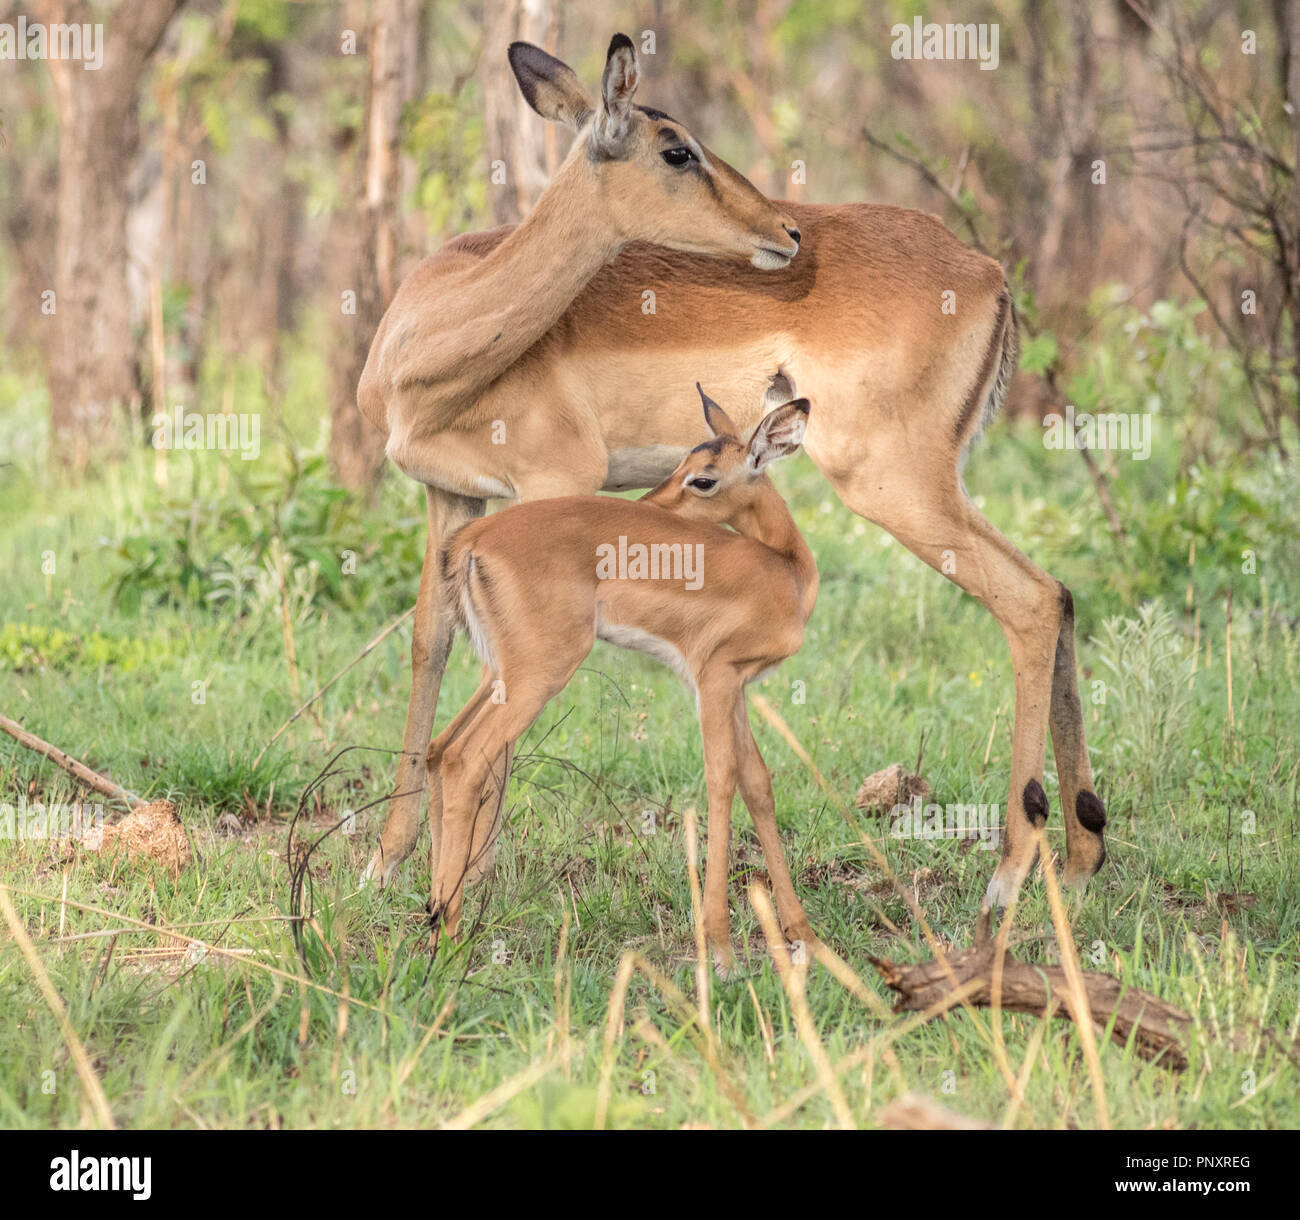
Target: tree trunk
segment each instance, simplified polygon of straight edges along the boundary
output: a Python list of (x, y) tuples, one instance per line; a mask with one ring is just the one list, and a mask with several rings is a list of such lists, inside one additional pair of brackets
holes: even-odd
[(490, 200), (495, 225), (519, 223), (540, 196), (557, 164), (554, 127), (540, 118), (525, 102), (509, 66), (505, 49), (515, 40), (531, 42), (554, 54), (558, 31), (555, 0), (485, 0), (485, 48), (481, 66), (487, 145), (491, 172)]
[(400, 176), (400, 124), (402, 109), (414, 90), (417, 69), (412, 52), (417, 21), (417, 0), (375, 0), (369, 31), (370, 90), (367, 111), (364, 174), (359, 179), (351, 240), (337, 233), (335, 246), (350, 246), (351, 277), (343, 290), (354, 293), (354, 313), (343, 312), (334, 354), (331, 423), (331, 461), (341, 484), (356, 489), (375, 487), (383, 472), (386, 438), (365, 420), (356, 405), (356, 388), (374, 335), (397, 286)]
[(44, 23), (102, 24), (102, 67), (88, 71), (80, 60), (47, 60), (54, 86), (59, 127), (58, 236), (50, 342), (47, 351), (52, 446), (60, 461), (81, 469), (90, 456), (113, 452), (113, 411), (137, 402), (135, 347), (127, 284), (127, 245), (128, 175), (139, 145), (138, 92), (140, 78), (182, 0), (125, 0), (108, 12), (79, 0), (43, 0), (40, 11)]
[(0, 154), (5, 157), (6, 172), (13, 171), (8, 193), (0, 192), (3, 201), (5, 230), (14, 259), (0, 340), (16, 352), (27, 347), (48, 368), (43, 356), (52, 338), (50, 319), (39, 314), (40, 295), (54, 284), (54, 253), (57, 248), (56, 216), (48, 201), (57, 198), (58, 180), (57, 157), (52, 149), (25, 147), (20, 158), (17, 136), (5, 131), (4, 116), (34, 110), (42, 104), (42, 81), (31, 73), (13, 73), (5, 83), (13, 92), (0, 94)]
[[(1292, 323), (1292, 342), (1296, 368), (1300, 370), (1300, 0), (1287, 0), (1284, 37), (1286, 46), (1285, 68), (1287, 77), (1286, 89), (1294, 138), (1294, 151), (1290, 201), (1290, 250), (1284, 277)], [(1293, 418), (1300, 427), (1300, 404), (1293, 403)]]
[(1061, 129), (1035, 262), (1037, 285), (1044, 298), (1051, 303), (1054, 320), (1081, 317), (1097, 271), (1100, 216), (1098, 187), (1090, 183), (1091, 162), (1096, 156), (1098, 77), (1095, 36), (1091, 7), (1083, 0), (1070, 0), (1061, 13), (1072, 50), (1069, 81), (1059, 91)]

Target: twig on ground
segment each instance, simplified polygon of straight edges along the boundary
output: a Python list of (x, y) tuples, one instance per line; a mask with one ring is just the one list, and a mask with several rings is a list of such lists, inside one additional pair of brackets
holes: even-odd
[(73, 758), (60, 749), (24, 729), (16, 722), (0, 714), (0, 729), (16, 740), (25, 747), (41, 754), (89, 788), (105, 796), (122, 801), (132, 808), (143, 803), (143, 799), (94, 771), (83, 763)]

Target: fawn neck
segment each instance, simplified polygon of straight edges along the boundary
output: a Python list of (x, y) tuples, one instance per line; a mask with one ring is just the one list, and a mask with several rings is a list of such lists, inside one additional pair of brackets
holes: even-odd
[(800, 588), (805, 608), (805, 618), (810, 613), (816, 597), (819, 577), (812, 553), (794, 521), (786, 501), (764, 474), (752, 500), (729, 521), (737, 533), (761, 543), (787, 561)]

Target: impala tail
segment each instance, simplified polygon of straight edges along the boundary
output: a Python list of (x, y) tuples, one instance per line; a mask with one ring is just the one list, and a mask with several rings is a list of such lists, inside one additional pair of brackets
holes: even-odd
[(478, 523), (472, 522), (451, 537), (443, 549), (441, 557), (441, 571), (446, 590), (446, 604), (452, 619), (453, 630), (463, 628), (481, 661), (490, 667), (496, 667), (495, 653), (482, 602), (488, 597), (487, 580), (473, 550), (473, 526)]
[(1010, 383), (1017, 366), (1019, 347), (1018, 320), (1009, 288), (1005, 284), (998, 298), (994, 326), (976, 380), (958, 418), (955, 435), (963, 453), (968, 452), (1001, 409)]

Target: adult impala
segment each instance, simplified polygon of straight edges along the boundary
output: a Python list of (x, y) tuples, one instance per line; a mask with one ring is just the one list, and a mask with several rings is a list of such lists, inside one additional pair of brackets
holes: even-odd
[(765, 396), (768, 409), (747, 443), (724, 411), (700, 391), (710, 439), (695, 447), (661, 485), (637, 502), (599, 496), (561, 497), (516, 505), (460, 528), (445, 545), (441, 568), (455, 622), (467, 630), (486, 667), (477, 691), (428, 750), (433, 870), (430, 915), (454, 936), (459, 928), (463, 882), (490, 848), (508, 749), (570, 680), (598, 638), (661, 659), (677, 671), (697, 695), (708, 795), (708, 851), (702, 922), (716, 970), (725, 975), (736, 966), (729, 935), (727, 887), (731, 808), (737, 784), (757, 830), (786, 938), (811, 948), (813, 934), (793, 887), (779, 838), (770, 776), (751, 732), (743, 695), (747, 683), (798, 651), (818, 590), (817, 567), (784, 502), (765, 473), (769, 464), (796, 451), (805, 436), (810, 407), (781, 373)]
[(1050, 722), (1067, 833), (1066, 881), (1083, 884), (1104, 862), (1104, 807), (1094, 793), (1077, 687), (1071, 594), (997, 532), (970, 503), (959, 475), (965, 452), (1001, 404), (1017, 358), (1016, 319), (1001, 267), (960, 244), (933, 216), (893, 207), (796, 205), (770, 202), (673, 117), (632, 104), (640, 73), (631, 42), (619, 34), (612, 40), (596, 102), (566, 65), (529, 44), (512, 44), (509, 59), (523, 94), (537, 113), (576, 131), (575, 144), (524, 223), (457, 238), (421, 264), (399, 289), (377, 332), (357, 393), (361, 412), (388, 436), (387, 454), (426, 489), (429, 535), (413, 629), (412, 686), (393, 804), (368, 873), (386, 882), (417, 841), (426, 752), (452, 633), (436, 554), (449, 531), (483, 512), (486, 497), (522, 500), (657, 485), (691, 447), (697, 425), (688, 394), (698, 378), (737, 410), (737, 428), (753, 429), (767, 378), (784, 368), (818, 407), (804, 446), (848, 507), (881, 527), (988, 607), (1008, 639), (1014, 671), (1015, 709), (1007, 824), (988, 899), (1008, 902), (1033, 861), (1032, 826), (1048, 816), (1042, 777)]

